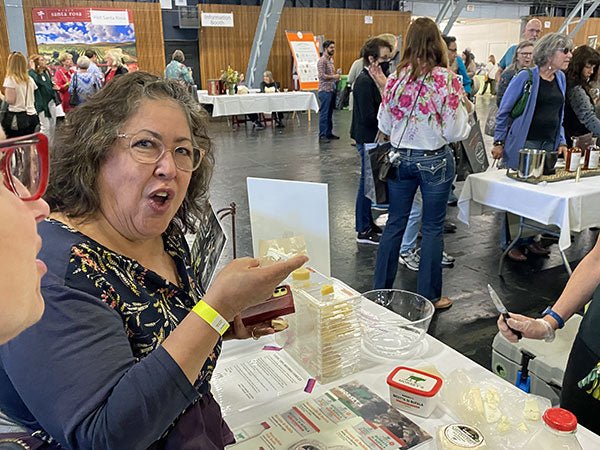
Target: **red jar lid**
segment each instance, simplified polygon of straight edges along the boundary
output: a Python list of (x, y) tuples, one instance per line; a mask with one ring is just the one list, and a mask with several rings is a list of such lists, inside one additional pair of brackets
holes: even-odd
[(545, 411), (543, 418), (544, 422), (550, 427), (558, 431), (570, 432), (574, 431), (577, 427), (577, 419), (575, 415), (569, 411), (561, 408), (550, 408)]

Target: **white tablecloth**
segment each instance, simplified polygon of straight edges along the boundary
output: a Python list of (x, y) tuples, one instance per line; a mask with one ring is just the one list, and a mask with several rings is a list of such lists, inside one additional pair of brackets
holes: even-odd
[[(363, 352), (361, 363), (362, 371), (323, 385), (317, 383), (312, 395), (318, 395), (336, 386), (352, 380), (358, 380), (383, 399), (389, 399), (389, 390), (386, 380), (387, 375), (398, 365), (413, 367), (435, 366), (445, 376), (458, 369), (468, 370), (479, 367), (484, 377), (489, 375), (489, 381), (503, 385), (508, 385), (508, 383), (461, 354), (427, 334), (425, 338), (418, 346), (414, 354), (405, 358), (389, 359), (372, 356)], [(232, 406), (234, 410), (224, 419), (234, 431), (247, 424), (255, 423), (271, 415), (283, 412), (293, 404), (306, 400), (309, 395), (301, 390), (278, 397), (276, 392), (273, 392), (270, 401), (236, 411), (236, 405), (222, 405), (226, 410)], [(218, 377), (221, 369), (226, 363), (254, 356), (259, 357), (269, 352), (262, 351), (263, 346), (276, 345), (272, 336), (268, 336), (255, 341), (251, 340), (237, 341), (224, 341), (223, 351), (216, 368), (214, 377)], [(456, 422), (456, 418), (452, 417), (441, 408), (437, 408), (429, 418), (422, 418), (415, 415), (408, 415), (411, 419), (433, 436), (438, 428), (443, 425)], [(580, 426), (577, 432), (578, 440), (584, 450), (600, 449), (600, 437)], [(369, 308), (373, 313), (384, 315), (392, 313), (372, 303)], [(434, 440), (424, 444), (420, 448), (433, 450), (437, 448)]]
[(302, 111), (311, 110), (318, 112), (319, 108), (316, 96), (311, 92), (306, 92), (292, 91), (294, 92), (272, 93), (254, 93), (239, 95), (223, 95), (213, 96), (198, 92), (198, 99), (201, 104), (213, 104), (213, 117), (259, 113), (283, 112), (288, 111)]
[(503, 210), (546, 225), (555, 225), (560, 228), (559, 249), (564, 250), (571, 245), (570, 232), (578, 232), (591, 227), (600, 225), (600, 176), (581, 178), (579, 184), (572, 180), (550, 183), (532, 184), (508, 178), (504, 170), (493, 170), (485, 172), (469, 175), (466, 180), (458, 202), (460, 220), (468, 225), (470, 216), (479, 215), (490, 209)]

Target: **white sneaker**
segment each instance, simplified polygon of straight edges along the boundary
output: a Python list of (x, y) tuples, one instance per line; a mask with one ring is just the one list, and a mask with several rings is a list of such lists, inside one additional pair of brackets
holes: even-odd
[(448, 254), (444, 251), (442, 255), (442, 266), (447, 267), (451, 267), (453, 266), (456, 259), (456, 258)]
[(385, 213), (380, 215), (375, 219), (375, 223), (378, 227), (382, 228), (385, 227), (386, 224), (388, 220), (389, 214), (387, 213)]
[(399, 263), (405, 266), (410, 270), (415, 271), (419, 271), (420, 255), (417, 249), (413, 249), (413, 250), (406, 253), (400, 254), (399, 259)]

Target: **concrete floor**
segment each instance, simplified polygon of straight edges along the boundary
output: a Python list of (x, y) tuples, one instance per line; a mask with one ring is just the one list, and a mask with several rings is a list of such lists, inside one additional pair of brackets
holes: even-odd
[[(331, 264), (332, 275), (342, 280), (361, 292), (371, 289), (377, 246), (356, 244), (354, 226), (354, 208), (360, 165), (356, 149), (350, 145), (349, 132), (351, 113), (346, 110), (334, 112), (334, 133), (342, 138), (325, 145), (318, 145), (318, 118), (315, 114), (310, 125), (304, 113), (298, 119), (287, 118), (287, 128), (253, 131), (251, 126), (233, 131), (223, 119), (211, 119), (210, 130), (216, 152), (216, 167), (211, 189), (211, 199), (215, 208), (221, 208), (233, 201), (238, 205), (237, 222), (238, 256), (252, 255), (252, 248), (245, 177), (259, 177), (329, 183), (329, 197)], [(500, 214), (473, 217), (469, 228), (457, 220), (457, 207), (448, 209), (448, 218), (459, 226), (456, 233), (445, 235), (445, 250), (457, 258), (454, 268), (445, 269), (443, 293), (456, 301), (451, 309), (434, 316), (429, 333), (485, 367), (490, 368), (492, 340), (497, 331), (495, 324), (497, 315), (487, 292), (487, 282), (494, 286), (510, 311), (535, 316), (559, 296), (568, 278), (555, 244), (550, 258), (532, 257), (525, 263), (506, 262), (504, 280), (496, 276), (498, 259), (500, 255), (498, 230), (500, 225)], [(595, 243), (596, 232), (587, 231), (575, 236), (575, 241), (566, 253), (573, 267)], [(396, 282), (397, 287), (412, 290), (416, 288), (416, 273), (400, 266)], [(487, 95), (478, 97), (477, 113), (484, 120), (493, 97)], [(488, 152), (491, 147), (491, 138), (486, 137)], [(229, 247), (225, 257), (232, 257)], [(457, 194), (462, 186), (458, 183)]]

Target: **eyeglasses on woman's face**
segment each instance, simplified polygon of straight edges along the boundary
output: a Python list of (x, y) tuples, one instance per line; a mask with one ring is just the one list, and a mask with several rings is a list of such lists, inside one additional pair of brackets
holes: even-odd
[(191, 142), (187, 142), (169, 150), (165, 146), (161, 140), (148, 130), (142, 130), (135, 133), (122, 133), (117, 135), (117, 137), (125, 140), (128, 144), (128, 148), (133, 159), (138, 162), (144, 164), (153, 164), (159, 161), (166, 152), (171, 152), (176, 167), (182, 171), (191, 172), (196, 170), (200, 165), (205, 152), (201, 149), (193, 146)]
[(562, 48), (558, 48), (557, 51), (560, 52), (561, 52), (566, 55), (572, 52), (572, 47), (566, 47)]
[(23, 201), (32, 201), (40, 199), (45, 193), (48, 183), (49, 170), (48, 149), (48, 141), (45, 135), (38, 133), (36, 134), (0, 141), (0, 168), (5, 186)]

